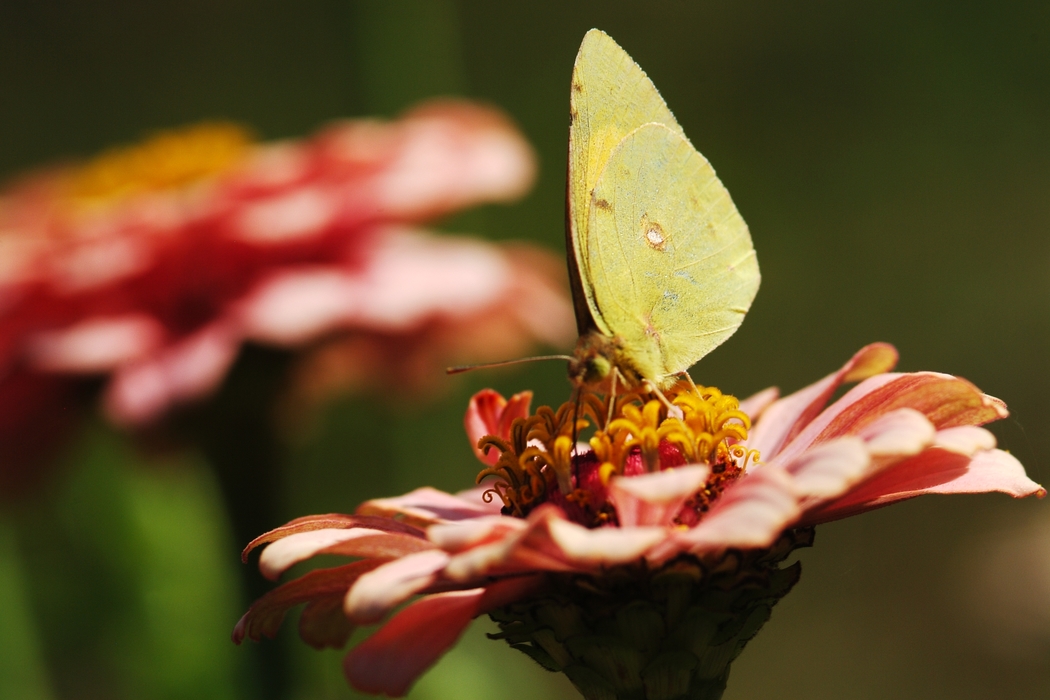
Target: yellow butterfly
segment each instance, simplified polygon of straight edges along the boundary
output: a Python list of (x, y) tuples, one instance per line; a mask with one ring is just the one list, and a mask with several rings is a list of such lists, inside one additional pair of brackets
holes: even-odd
[(584, 38), (576, 60), (571, 85), (566, 238), (573, 299), (580, 336), (568, 371), (575, 384), (600, 387), (610, 381), (661, 389), (737, 331), (759, 288), (760, 274), (748, 228), (708, 161), (693, 147), (651, 81), (629, 55), (606, 34), (593, 28)]
[(616, 381), (628, 388), (663, 389), (738, 329), (761, 283), (757, 260), (746, 224), (708, 161), (693, 147), (651, 81), (629, 55), (606, 34), (593, 28), (584, 38), (575, 63), (571, 87), (566, 229), (569, 272), (579, 337), (573, 356), (553, 355), (448, 369), (450, 373), (541, 359), (569, 359), (569, 375), (576, 386), (615, 392)]

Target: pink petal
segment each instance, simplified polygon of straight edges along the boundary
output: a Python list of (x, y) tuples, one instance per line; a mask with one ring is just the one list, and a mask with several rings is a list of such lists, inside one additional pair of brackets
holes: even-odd
[(289, 191), (285, 191), (268, 198), (244, 204), (237, 214), (234, 227), (237, 237), (252, 244), (275, 245), (316, 237), (324, 233), (337, 217), (340, 203), (338, 193), (314, 184)]
[(246, 337), (266, 343), (285, 346), (293, 346), (308, 342), (344, 325), (363, 302), (364, 291), (361, 281), (348, 271), (334, 267), (317, 267), (284, 269), (270, 276), (256, 286), (239, 305), (238, 315)]
[(932, 448), (876, 474), (840, 498), (824, 504), (805, 515), (805, 524), (815, 524), (841, 518), (883, 506), (901, 500), (929, 493), (951, 494), (960, 493), (1003, 492), (1018, 498), (1034, 495), (1044, 497), (1045, 490), (1026, 476), (1023, 466), (1010, 454), (1001, 450), (982, 451), (972, 456), (939, 448)]
[(425, 526), (446, 521), (456, 521), (491, 515), (493, 511), (486, 504), (473, 502), (429, 487), (422, 487), (400, 497), (369, 500), (357, 508), (358, 515), (385, 516), (389, 517), (398, 516), (405, 522), (411, 525)]
[(379, 533), (379, 531), (361, 528), (352, 529), (323, 529), (289, 535), (266, 547), (259, 559), (259, 567), (262, 574), (270, 580), (276, 580), (282, 573), (295, 564), (310, 558), (320, 551), (338, 542)]
[(300, 638), (315, 649), (333, 648), (337, 649), (344, 647), (355, 626), (345, 617), (342, 607), (343, 594), (337, 593), (311, 600), (300, 613), (298, 628)]
[(522, 196), (531, 184), (535, 174), (535, 160), (531, 149), (514, 126), (498, 112), (466, 103), (446, 101), (430, 103), (407, 114), (401, 122), (396, 156), (387, 165), (376, 184), (378, 204), (390, 217), (415, 220), (434, 216), (479, 202), (510, 200)]
[(911, 408), (901, 408), (885, 414), (859, 430), (856, 434), (863, 439), (867, 450), (873, 457), (894, 459), (917, 454), (931, 444), (935, 437), (936, 431), (928, 419), (920, 412)]
[(405, 556), (385, 564), (360, 577), (347, 593), (344, 603), (344, 611), (351, 620), (364, 624), (376, 622), (395, 607), (417, 593), (423, 591), (435, 581), (438, 572), (444, 568), (450, 558), (447, 553), (437, 550), (429, 550)]
[(399, 697), (405, 694), (417, 678), (454, 644), (473, 618), (490, 610), (507, 605), (533, 592), (543, 581), (538, 577), (524, 577), (496, 582), (486, 587), (431, 595), (414, 602), (396, 615), (376, 633), (348, 653), (344, 662), (344, 672), (351, 685), (364, 692)]
[(378, 245), (373, 249), (361, 280), (361, 302), (347, 318), (348, 325), (370, 328), (388, 332), (404, 332), (418, 327), (433, 317), (463, 318), (499, 303), (510, 291), (510, 281), (513, 276), (512, 262), (493, 245), (466, 238), (440, 237), (400, 226), (388, 226), (377, 231)]
[(1007, 416), (1002, 402), (985, 395), (965, 380), (948, 375), (928, 372), (905, 374), (882, 374), (865, 380), (825, 410), (788, 444), (782, 449), (778, 458), (789, 459), (800, 454), (814, 444), (849, 434), (857, 434), (866, 426), (888, 413), (901, 408), (910, 408), (919, 411), (938, 429), (966, 425), (981, 424)]
[[(560, 518), (551, 518), (546, 523), (546, 531), (550, 543), (557, 551), (561, 558), (575, 567), (581, 569), (628, 563), (639, 559), (656, 544), (667, 538), (667, 527), (636, 527), (620, 528), (610, 527), (589, 529)], [(533, 541), (530, 546), (536, 547)]]
[(234, 360), (240, 339), (223, 323), (215, 323), (168, 347), (153, 356), (133, 365), (118, 369), (112, 378), (104, 398), (106, 412), (115, 423), (126, 425), (142, 424), (154, 419), (171, 405), (202, 397), (216, 388)]
[(552, 543), (548, 527), (550, 521), (565, 521), (564, 513), (555, 505), (545, 504), (532, 511), (525, 521), (507, 518), (508, 523), (516, 520), (525, 526), (504, 527), (492, 533), (500, 536), (490, 537), (480, 544), (455, 554), (443, 573), (450, 579), (461, 582), (474, 581), (486, 576), (523, 573), (533, 571), (571, 571), (589, 567), (567, 561), (561, 549)]
[(476, 545), (455, 554), (442, 573), (451, 580), (461, 582), (481, 581), (487, 576), (538, 571), (560, 571), (573, 570), (570, 566), (549, 555), (539, 555), (525, 550), (528, 536), (540, 526), (542, 518), (558, 510), (553, 507), (548, 508), (540, 507), (526, 520), (523, 528), (500, 528), (489, 532), (496, 537), (488, 538)]
[(874, 343), (861, 349), (838, 371), (811, 385), (773, 403), (762, 414), (761, 418), (749, 433), (747, 444), (749, 448), (758, 449), (763, 460), (770, 461), (778, 454), (781, 448), (791, 440), (818, 415), (834, 392), (844, 383), (858, 381), (891, 370), (896, 363), (898, 356), (894, 347), (884, 343)]
[(434, 594), (414, 602), (396, 615), (376, 633), (348, 653), (344, 661), (344, 672), (351, 685), (364, 692), (399, 697), (405, 695), (415, 680), (455, 643), (475, 616), (484, 593), (483, 587), (470, 590)]
[(353, 557), (388, 559), (393, 559), (436, 548), (433, 544), (424, 539), (408, 535), (393, 533), (380, 533), (336, 543), (316, 553)]
[(275, 580), (289, 568), (295, 564), (320, 554), (335, 554), (350, 556), (391, 559), (434, 548), (427, 540), (410, 535), (384, 532), (366, 528), (348, 529), (325, 529), (293, 534), (275, 542), (265, 549), (259, 560), (260, 571), (268, 579)]
[(703, 486), (710, 472), (708, 465), (691, 465), (633, 477), (612, 477), (609, 487), (609, 498), (615, 506), (621, 528), (652, 525), (669, 526), (687, 499)]
[(514, 419), (528, 417), (532, 396), (532, 391), (519, 392), (508, 400), (492, 389), (484, 389), (473, 396), (470, 401), (464, 419), (464, 427), (475, 454), (482, 462), (491, 466), (498, 462), (499, 450), (489, 450), (488, 454), (483, 453), (477, 446), (480, 439), (487, 435), (492, 435), (505, 439), (510, 438), (510, 426)]
[(385, 532), (395, 532), (419, 538), (425, 537), (422, 530), (394, 519), (376, 516), (332, 514), (301, 516), (252, 540), (244, 549), (241, 556), (242, 562), (247, 562), (249, 553), (259, 546), (298, 533), (326, 529), (368, 528)]
[(254, 603), (236, 625), (232, 637), (234, 643), (239, 644), (246, 637), (258, 642), (263, 636), (274, 638), (288, 610), (297, 605), (335, 595), (342, 596), (361, 575), (376, 568), (381, 563), (374, 561), (359, 561), (339, 567), (312, 571), (269, 592)]
[(98, 317), (82, 320), (67, 328), (41, 333), (28, 341), (30, 361), (35, 367), (45, 371), (79, 373), (101, 373), (140, 359), (153, 352), (162, 344), (166, 334), (160, 323), (152, 317), (142, 314), (130, 314), (123, 316), (106, 318)]
[(970, 456), (981, 451), (992, 450), (996, 445), (996, 437), (986, 429), (976, 426), (958, 426), (937, 431), (934, 441), (932, 446)]
[(775, 465), (768, 464), (748, 473), (726, 491), (696, 527), (673, 536), (677, 545), (695, 553), (733, 548), (760, 548), (770, 546), (782, 530), (793, 523), (801, 512), (790, 476)]
[(770, 387), (740, 401), (740, 410), (748, 415), (754, 425), (758, 418), (763, 414), (765, 410), (779, 398), (779, 389), (776, 387)]
[(456, 497), (470, 503), (476, 507), (485, 510), (492, 515), (500, 515), (504, 504), (494, 493), (490, 483), (484, 482), (482, 484), (467, 490), (456, 492)]
[[(851, 486), (867, 475), (871, 461), (871, 457), (861, 438), (849, 436), (824, 443), (808, 451), (788, 466), (787, 471), (792, 475), (795, 489), (799, 496), (810, 499), (824, 499), (842, 494)], [(759, 471), (765, 467), (760, 465)]]
[(520, 533), (528, 528), (527, 520), (505, 516), (490, 516), (452, 523), (433, 525), (426, 530), (428, 539), (446, 552), (457, 552), (511, 536)]

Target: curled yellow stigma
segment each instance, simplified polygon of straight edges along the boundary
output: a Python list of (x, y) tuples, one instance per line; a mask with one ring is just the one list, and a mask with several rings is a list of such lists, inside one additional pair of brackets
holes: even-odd
[(135, 145), (109, 149), (70, 174), (68, 182), (68, 193), (71, 198), (89, 203), (115, 199), (129, 195), (187, 185), (225, 171), (242, 159), (253, 142), (250, 132), (236, 124), (220, 122), (207, 122), (159, 133)]
[(506, 513), (522, 517), (546, 499), (553, 489), (559, 491), (568, 501), (585, 505), (589, 496), (574, 484), (575, 439), (592, 425), (596, 428), (588, 441), (597, 464), (591, 463), (604, 485), (615, 475), (623, 474), (630, 454), (638, 454), (646, 472), (655, 472), (669, 465), (661, 465), (661, 444), (676, 447), (681, 457), (677, 464), (706, 463), (712, 466), (712, 477), (693, 500), (699, 512), (721, 493), (726, 484), (741, 474), (759, 455), (743, 446), (751, 426), (749, 415), (740, 410), (739, 400), (712, 387), (701, 387), (684, 380), (671, 388), (665, 398), (635, 391), (612, 397), (586, 391), (558, 408), (540, 407), (534, 415), (513, 421), (510, 440), (487, 435), (478, 445), (484, 450), (497, 449), (501, 452), (497, 463), (478, 474), (478, 483), (488, 477), (497, 477), (485, 498), (500, 497)]

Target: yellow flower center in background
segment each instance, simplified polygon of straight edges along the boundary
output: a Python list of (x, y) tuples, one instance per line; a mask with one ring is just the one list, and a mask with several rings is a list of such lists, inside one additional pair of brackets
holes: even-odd
[(227, 170), (242, 159), (254, 141), (249, 131), (236, 124), (220, 122), (206, 122), (159, 133), (138, 144), (107, 150), (69, 175), (68, 193), (71, 198), (91, 201), (109, 200), (146, 192), (185, 186)]

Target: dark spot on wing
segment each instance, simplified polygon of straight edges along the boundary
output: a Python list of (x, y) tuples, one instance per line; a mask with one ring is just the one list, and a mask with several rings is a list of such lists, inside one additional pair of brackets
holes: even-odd
[(610, 202), (604, 199), (600, 198), (595, 201), (595, 205), (600, 209), (605, 210), (609, 210), (612, 208)]
[(581, 93), (583, 92), (583, 87), (581, 83), (577, 82), (573, 82), (572, 85), (572, 89), (574, 92)]

